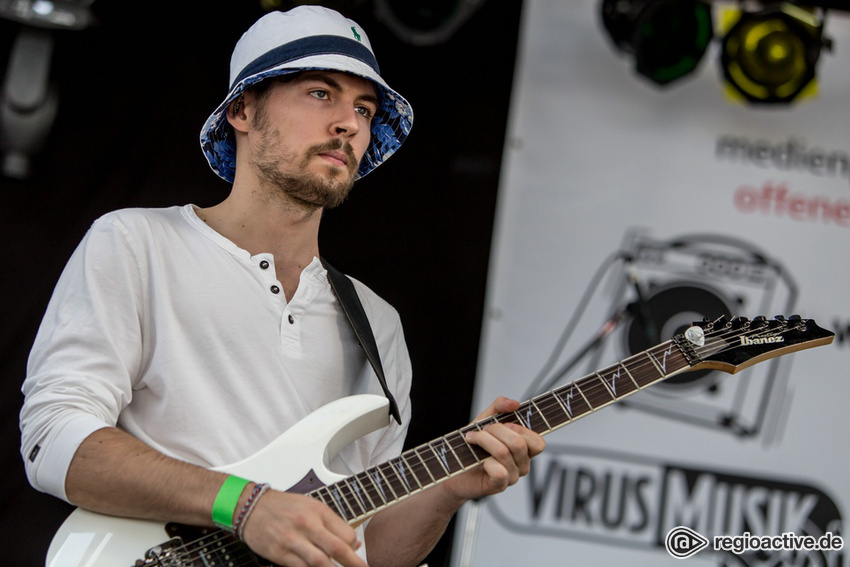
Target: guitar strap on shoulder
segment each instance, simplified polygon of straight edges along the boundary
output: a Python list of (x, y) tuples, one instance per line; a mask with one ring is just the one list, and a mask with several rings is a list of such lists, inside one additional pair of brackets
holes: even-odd
[(327, 272), (330, 285), (355, 333), (357, 339), (372, 367), (389, 402), (389, 409), (391, 414), (398, 423), (402, 423), (397, 403), (388, 386), (381, 362), (379, 353), (372, 329), (362, 304), (357, 294), (353, 283), (346, 275), (332, 267), (323, 257), (321, 260)]

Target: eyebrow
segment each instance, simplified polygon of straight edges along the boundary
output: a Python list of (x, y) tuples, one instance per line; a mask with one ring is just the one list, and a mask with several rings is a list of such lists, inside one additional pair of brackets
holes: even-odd
[[(300, 79), (305, 81), (312, 80), (318, 81), (324, 83), (331, 88), (340, 91), (344, 90), (343, 86), (333, 78), (321, 72), (306, 72), (301, 74)], [(358, 99), (375, 104), (377, 106), (379, 105), (379, 101), (376, 95), (369, 93), (364, 93), (358, 96)], [(373, 84), (373, 88), (377, 89)]]

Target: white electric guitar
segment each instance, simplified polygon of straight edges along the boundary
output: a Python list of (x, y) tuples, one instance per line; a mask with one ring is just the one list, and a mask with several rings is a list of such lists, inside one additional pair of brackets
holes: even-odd
[[(309, 415), (255, 455), (219, 470), (268, 484), (277, 489), (302, 493), (322, 501), (354, 526), (380, 510), (473, 467), (488, 456), (485, 451), (464, 441), (465, 433), (496, 421), (519, 423), (543, 435), (676, 374), (703, 369), (715, 369), (733, 374), (756, 363), (784, 354), (832, 343), (834, 334), (817, 326), (815, 321), (792, 317), (721, 320), (696, 324), (673, 339), (523, 403), (517, 411), (490, 417), (410, 450), (393, 459), (346, 478), (331, 471), (326, 466), (339, 450), (353, 441), (388, 424), (387, 398), (368, 394), (336, 400)], [(53, 537), (46, 560), (46, 567), (246, 567), (272, 565), (253, 553), (228, 530), (116, 518), (76, 509)]]

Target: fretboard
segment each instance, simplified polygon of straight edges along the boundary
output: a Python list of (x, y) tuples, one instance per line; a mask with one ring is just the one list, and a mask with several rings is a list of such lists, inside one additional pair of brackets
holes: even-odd
[(521, 404), (517, 411), (496, 415), (404, 452), (398, 457), (332, 484), (310, 492), (308, 496), (321, 500), (351, 524), (357, 524), (377, 512), (405, 498), (473, 467), (489, 456), (487, 452), (465, 441), (466, 433), (495, 422), (520, 424), (540, 434), (546, 434), (688, 368), (692, 365), (679, 343), (671, 340), (561, 387), (533, 398)]

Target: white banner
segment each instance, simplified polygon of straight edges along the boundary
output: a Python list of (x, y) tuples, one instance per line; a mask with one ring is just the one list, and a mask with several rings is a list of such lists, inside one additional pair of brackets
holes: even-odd
[[(757, 106), (734, 101), (726, 94), (719, 63), (719, 37), (691, 76), (662, 89), (635, 74), (631, 59), (616, 49), (602, 26), (599, 1), (526, 0), (499, 201), (475, 401), (477, 411), (499, 394), (524, 399), (569, 382), (654, 345), (645, 335), (654, 328), (663, 341), (704, 316), (800, 315), (838, 333), (832, 345), (776, 358), (734, 375), (716, 371), (693, 372), (671, 379), (547, 436), (548, 450), (536, 460), (531, 474), (507, 492), (463, 509), (455, 536), (453, 566), (550, 565), (681, 565), (665, 550), (665, 536), (682, 524), (709, 539), (722, 535), (843, 534), (843, 516), (850, 514), (849, 459), (844, 435), (850, 428), (848, 365), (850, 361), (850, 264), (850, 13), (828, 12), (824, 29), (834, 48), (821, 54), (817, 69), (817, 92), (787, 105)], [(696, 565), (847, 565), (846, 552), (834, 551), (736, 553), (707, 548), (687, 560)], [(724, 6), (715, 6), (715, 29), (722, 27)], [(641, 305), (649, 310), (650, 318), (639, 318)]]

